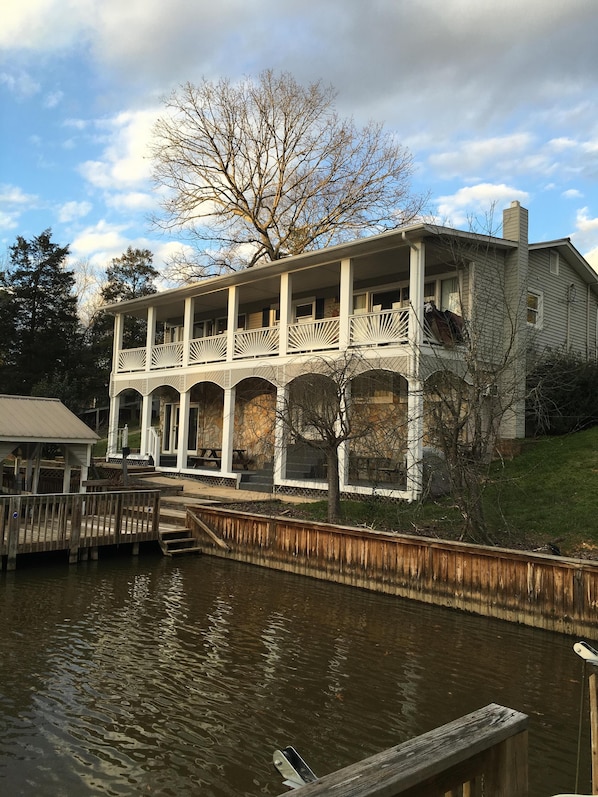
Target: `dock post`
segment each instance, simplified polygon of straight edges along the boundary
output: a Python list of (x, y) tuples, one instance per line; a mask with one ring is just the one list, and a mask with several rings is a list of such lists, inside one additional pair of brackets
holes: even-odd
[(21, 498), (15, 496), (10, 499), (9, 504), (8, 539), (7, 570), (16, 570), (16, 560), (18, 548), (21, 505)]
[(79, 494), (74, 497), (71, 516), (71, 522), (69, 548), (69, 564), (75, 564), (78, 562), (82, 520), (82, 506), (83, 494)]

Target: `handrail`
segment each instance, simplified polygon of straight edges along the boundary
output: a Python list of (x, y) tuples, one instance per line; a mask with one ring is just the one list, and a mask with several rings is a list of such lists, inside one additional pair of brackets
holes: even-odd
[(297, 797), (373, 797), (444, 797), (448, 794), (483, 795), (487, 797), (528, 797), (527, 732), (528, 717), (518, 711), (496, 704), (489, 705), (436, 729), (325, 776), (294, 791)]

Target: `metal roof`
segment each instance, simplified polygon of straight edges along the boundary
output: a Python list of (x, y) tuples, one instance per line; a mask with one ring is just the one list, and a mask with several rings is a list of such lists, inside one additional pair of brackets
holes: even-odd
[(99, 439), (98, 435), (56, 398), (27, 397), (10, 395), (0, 395), (0, 440), (18, 443), (23, 442), (83, 443), (91, 444)]

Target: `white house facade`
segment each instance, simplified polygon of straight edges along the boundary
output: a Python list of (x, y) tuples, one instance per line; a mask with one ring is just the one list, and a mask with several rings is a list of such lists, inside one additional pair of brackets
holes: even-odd
[[(341, 491), (346, 494), (381, 494), (413, 501), (422, 493), (425, 441), (425, 384), (442, 367), (467, 380), (464, 336), (474, 317), (482, 324), (488, 359), (507, 344), (522, 352), (532, 338), (534, 347), (568, 348), (592, 359), (597, 354), (598, 288), (597, 275), (567, 239), (529, 244), (527, 211), (516, 202), (504, 211), (502, 236), (488, 236), (422, 223), (266, 264), (109, 307), (115, 318), (108, 458), (120, 457), (121, 399), (135, 392), (140, 398), (138, 459), (152, 459), (157, 469), (240, 486), (263, 474), (269, 490), (326, 490), (325, 467), (315, 454), (288, 443), (279, 412), (294, 383), (319, 362), (333, 363), (354, 355), (357, 363), (354, 401), (367, 401), (370, 413), (385, 411), (383, 423), (403, 430), (383, 443), (364, 440), (344, 445), (340, 451)], [(525, 435), (525, 406), (522, 389), (501, 421), (500, 437), (509, 441)], [(138, 348), (123, 348), (123, 330), (128, 315), (147, 321), (146, 345)], [(370, 371), (384, 375), (384, 386), (365, 397), (358, 379)], [(524, 358), (512, 368), (510, 387), (525, 380)]]

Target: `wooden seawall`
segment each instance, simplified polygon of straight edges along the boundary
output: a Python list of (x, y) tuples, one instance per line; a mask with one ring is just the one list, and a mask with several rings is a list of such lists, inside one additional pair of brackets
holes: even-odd
[(203, 505), (187, 513), (187, 525), (202, 536), (201, 524), (194, 521), (194, 515), (228, 546), (228, 551), (204, 533), (202, 547), (204, 553), (452, 608), (564, 633), (593, 637), (598, 629), (598, 563), (454, 542), (443, 542), (426, 538), (343, 527), (279, 517), (265, 517)]

